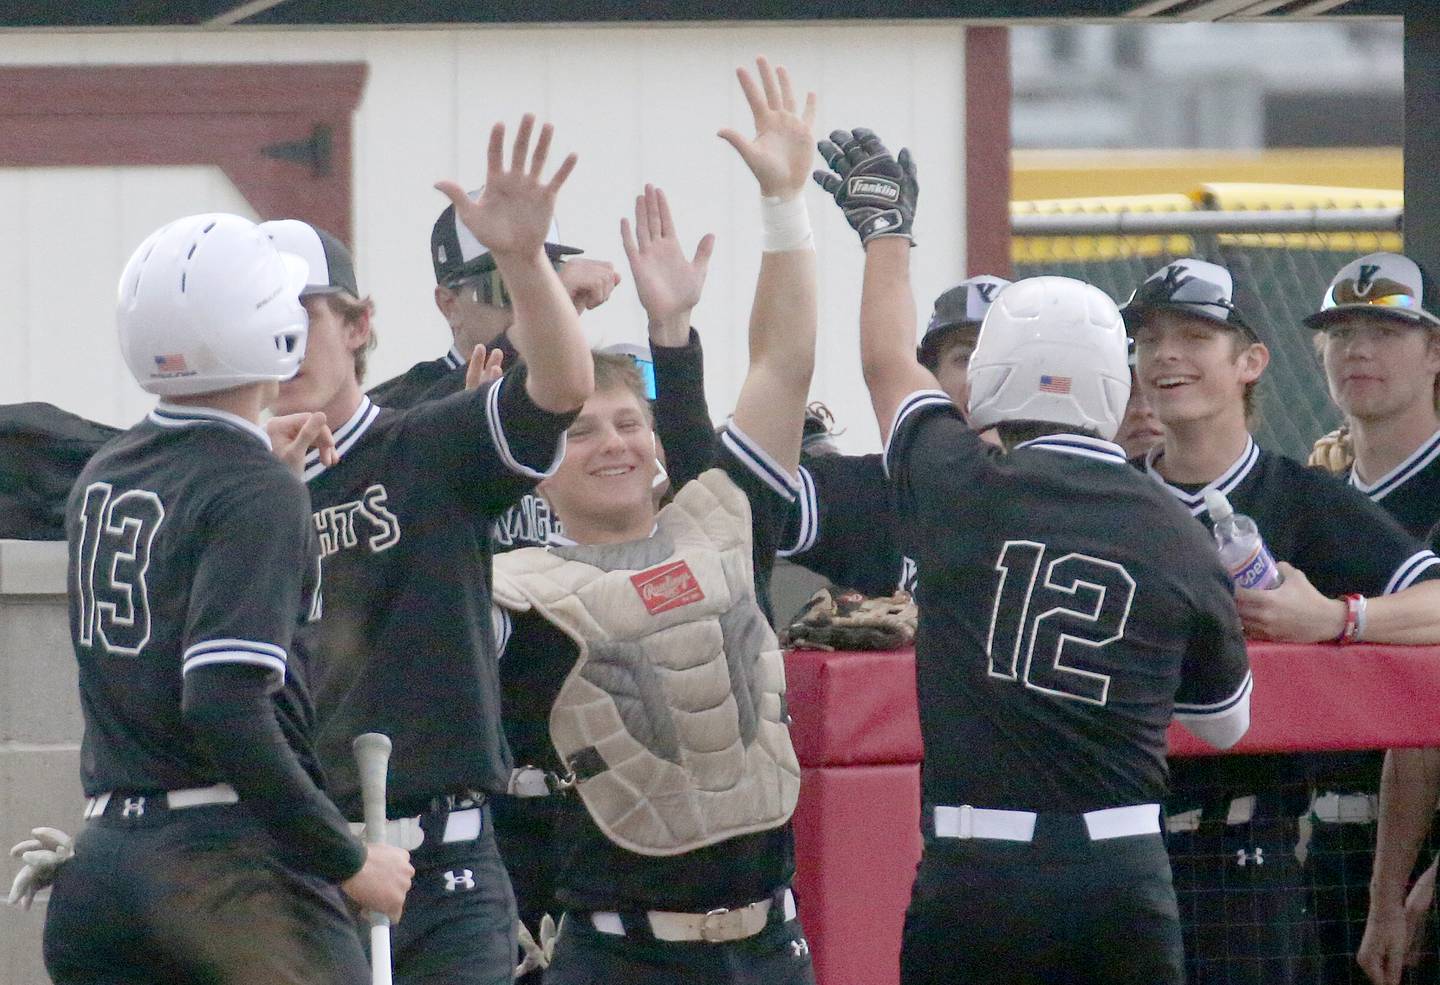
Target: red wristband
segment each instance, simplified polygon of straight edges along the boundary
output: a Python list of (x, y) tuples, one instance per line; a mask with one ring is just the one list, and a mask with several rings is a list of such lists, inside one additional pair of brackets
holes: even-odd
[(1345, 621), (1341, 632), (1336, 641), (1343, 644), (1355, 643), (1359, 638), (1364, 599), (1361, 594), (1348, 594), (1342, 597), (1346, 605), (1346, 612)]

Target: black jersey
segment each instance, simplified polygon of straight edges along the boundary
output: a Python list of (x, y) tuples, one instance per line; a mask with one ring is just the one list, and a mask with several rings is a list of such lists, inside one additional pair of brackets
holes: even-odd
[(984, 443), (966, 424), (952, 401), (940, 391), (919, 391), (902, 402), (884, 459), (918, 567), (917, 687), (924, 745), (923, 794), (929, 803), (1038, 811), (1078, 812), (1161, 800), (1166, 788), (1166, 729), (1173, 717), (1223, 716), (1248, 698), (1248, 661), (1227, 575), (1205, 535), (1165, 493), (1128, 467), (1119, 446), (1094, 438), (1058, 434), (1022, 444), (1006, 454)]
[(1236, 512), (1251, 516), (1275, 559), (1285, 561), (1300, 569), (1321, 593), (1334, 598), (1351, 592), (1372, 596), (1397, 592), (1419, 581), (1440, 578), (1440, 559), (1365, 495), (1334, 476), (1261, 449), (1251, 439), (1235, 462), (1215, 481), (1202, 485), (1167, 483), (1156, 467), (1164, 447), (1154, 449), (1144, 458), (1144, 469), (1209, 529), (1210, 521), (1204, 507), (1204, 494), (1212, 489), (1224, 493)]
[[(1164, 448), (1151, 449), (1142, 462), (1146, 471), (1209, 529), (1211, 523), (1204, 507), (1204, 494), (1212, 488), (1225, 494), (1236, 512), (1251, 516), (1274, 558), (1299, 568), (1321, 593), (1334, 598), (1352, 592), (1372, 596), (1397, 592), (1417, 582), (1440, 577), (1440, 559), (1361, 492), (1332, 475), (1260, 449), (1251, 438), (1236, 461), (1213, 482), (1203, 485), (1167, 483), (1156, 469)], [(1305, 757), (1274, 755), (1178, 760), (1174, 766), (1177, 797), (1171, 806), (1174, 812), (1226, 797), (1266, 790), (1279, 790), (1287, 800), (1287, 810), (1302, 808), (1308, 782), (1319, 780), (1323, 785), (1342, 787), (1373, 785), (1377, 753), (1322, 753)]]
[(114, 790), (153, 791), (208, 786), (225, 780), (182, 717), (183, 676), (207, 665), (232, 664), (256, 666), (274, 677), (277, 711), (283, 730), (318, 785), (322, 780), (304, 743), (309, 708), (298, 666), (292, 666), (292, 636), (298, 624), (317, 610), (319, 573), (305, 489), (270, 450), (268, 436), (254, 424), (222, 411), (161, 403), (146, 419), (104, 446), (82, 470), (67, 503), (71, 629), (79, 666), (80, 695), (85, 722), (80, 771), (88, 796)]
[(0, 405), (0, 461), (6, 466), (0, 470), (0, 537), (33, 540), (60, 540), (65, 538), (65, 506), (72, 486), (87, 462), (100, 447), (120, 433), (118, 429), (84, 419), (45, 402)]
[[(560, 860), (555, 896), (568, 908), (591, 910), (660, 909), (691, 912), (744, 904), (765, 898), (788, 881), (793, 871), (793, 845), (788, 824), (675, 856), (655, 857), (629, 852), (610, 841), (595, 824), (577, 796), (565, 796), (553, 848)], [(549, 738), (548, 717), (556, 695), (578, 656), (575, 645), (564, 633), (535, 613), (509, 614), (497, 609), (498, 634), (506, 641), (500, 664), (515, 761), (561, 771)], [(731, 422), (723, 428), (716, 464), (746, 493), (752, 513), (753, 559), (757, 600), (768, 613), (769, 580), (778, 535), (795, 493), (794, 481)]]
[(1349, 484), (1382, 508), (1398, 521), (1412, 537), (1429, 543), (1437, 522), (1440, 518), (1440, 431), (1437, 431), (1412, 454), (1387, 474), (1367, 483), (1351, 468), (1345, 477)]
[(898, 589), (914, 592), (916, 566), (901, 546), (893, 489), (887, 479), (880, 454), (857, 456), (831, 455), (805, 456), (799, 470), (800, 491), (781, 540), (779, 555), (828, 579), (833, 584), (875, 596), (891, 594)]
[(534, 405), (526, 392), (523, 366), (494, 383), (401, 411), (380, 408), (365, 398), (351, 419), (334, 432), (340, 462), (327, 469), (312, 459), (306, 473), (323, 554), (326, 593), (323, 617), (315, 627), (313, 674), (321, 759), (332, 779), (335, 801), (350, 818), (359, 818), (362, 806), (349, 743), (367, 730), (386, 733), (393, 741), (388, 792), (393, 814), (417, 814), (434, 795), (471, 789), (503, 791), (511, 764), (500, 732), (499, 699), (490, 611), (490, 545), (476, 519), (494, 518), (555, 467), (563, 453), (563, 433), (575, 414), (552, 414)]
[[(440, 399), (462, 391), (465, 384), (467, 361), (454, 346), (439, 359), (419, 363), (404, 373), (371, 389), (368, 395), (374, 403), (382, 407), (404, 410), (432, 400)], [(526, 492), (497, 517), (487, 519), (492, 550), (495, 554), (522, 547), (543, 546), (552, 535), (561, 533), (561, 526), (544, 497), (532, 492)], [(502, 334), (491, 344), (505, 353), (504, 366), (508, 369), (518, 364), (518, 355), (509, 343), (508, 337)]]

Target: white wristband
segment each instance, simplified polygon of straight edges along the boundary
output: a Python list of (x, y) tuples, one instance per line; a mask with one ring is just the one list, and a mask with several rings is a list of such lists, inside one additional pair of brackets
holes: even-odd
[(798, 194), (792, 198), (784, 199), (774, 196), (761, 197), (761, 210), (764, 252), (782, 252), (813, 247), (812, 230), (803, 194)]

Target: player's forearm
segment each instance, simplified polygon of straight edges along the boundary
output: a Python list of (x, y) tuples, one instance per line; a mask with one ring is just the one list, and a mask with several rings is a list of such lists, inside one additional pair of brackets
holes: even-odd
[(521, 258), (496, 254), (497, 266), (509, 292), (514, 312), (514, 323), (507, 334), (520, 357), (529, 367), (527, 386), (531, 398), (538, 406), (553, 413), (563, 413), (578, 409), (593, 391), (593, 365), (576, 310), (562, 282), (542, 252), (537, 252), (533, 257)]
[(1380, 806), (1375, 858), (1370, 887), (1372, 906), (1383, 905), (1403, 907), (1411, 871), (1429, 829), (1440, 793), (1440, 749), (1394, 749), (1386, 754), (1380, 789)]
[(888, 439), (900, 401), (916, 390), (935, 386), (935, 380), (915, 361), (915, 304), (910, 282), (910, 240), (899, 237), (878, 237), (867, 245), (860, 310), (860, 334), (862, 369), (883, 438)]
[(817, 317), (814, 250), (808, 245), (798, 249), (763, 253), (750, 323), (750, 361), (734, 413), (736, 424), (792, 476), (798, 464), (804, 412), (813, 373)]
[(813, 374), (817, 331), (816, 260), (813, 247), (807, 246), (793, 250), (763, 253), (749, 327), (750, 368), (760, 368), (771, 379), (789, 389), (798, 389), (804, 403)]
[(270, 830), (284, 856), (293, 866), (339, 884), (359, 871), (364, 861), (364, 847), (350, 832), (340, 812), (304, 771), (282, 732), (262, 676), (254, 667), (239, 665), (197, 668), (185, 675), (183, 712), (186, 724), (195, 731), (224, 778), (238, 793), (242, 804)]
[(1429, 644), (1440, 643), (1440, 581), (1425, 581), (1393, 594), (1367, 599), (1365, 623), (1362, 639), (1367, 642), (1403, 644)]

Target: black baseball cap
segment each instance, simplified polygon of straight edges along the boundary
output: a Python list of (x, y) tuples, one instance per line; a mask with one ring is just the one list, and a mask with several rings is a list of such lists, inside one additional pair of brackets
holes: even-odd
[(1259, 341), (1259, 334), (1242, 314), (1237, 303), (1237, 289), (1233, 276), (1227, 268), (1211, 262), (1192, 258), (1183, 258), (1171, 262), (1150, 275), (1132, 294), (1130, 298), (1120, 310), (1128, 332), (1133, 335), (1146, 314), (1155, 311), (1166, 310), (1190, 314), (1243, 333), (1253, 341)]
[(991, 304), (1003, 288), (1012, 282), (994, 275), (976, 275), (945, 291), (936, 298), (932, 314), (917, 350), (917, 360), (927, 365), (938, 360), (940, 345), (951, 336), (953, 330), (966, 328), (977, 330)]
[(1367, 315), (1402, 320), (1414, 325), (1440, 328), (1440, 318), (1432, 312), (1439, 310), (1433, 284), (1418, 263), (1403, 255), (1383, 252), (1364, 256), (1346, 265), (1333, 277), (1322, 301), (1320, 311), (1305, 318), (1303, 324), (1313, 329), (1324, 329), (1340, 318), (1357, 311)]
[(351, 253), (339, 239), (329, 232), (297, 219), (263, 221), (258, 228), (266, 233), (280, 250), (300, 256), (309, 266), (308, 282), (301, 292), (299, 297), (345, 293), (356, 299), (360, 298)]
[[(495, 269), (495, 263), (490, 253), (457, 218), (453, 204), (446, 206), (434, 224), (431, 239), (431, 254), (437, 284), (452, 286), (465, 279)], [(547, 254), (552, 263), (568, 255), (583, 253), (581, 249), (560, 244), (558, 226), (553, 216), (544, 246)], [(480, 189), (469, 193), (472, 197), (479, 196)]]

